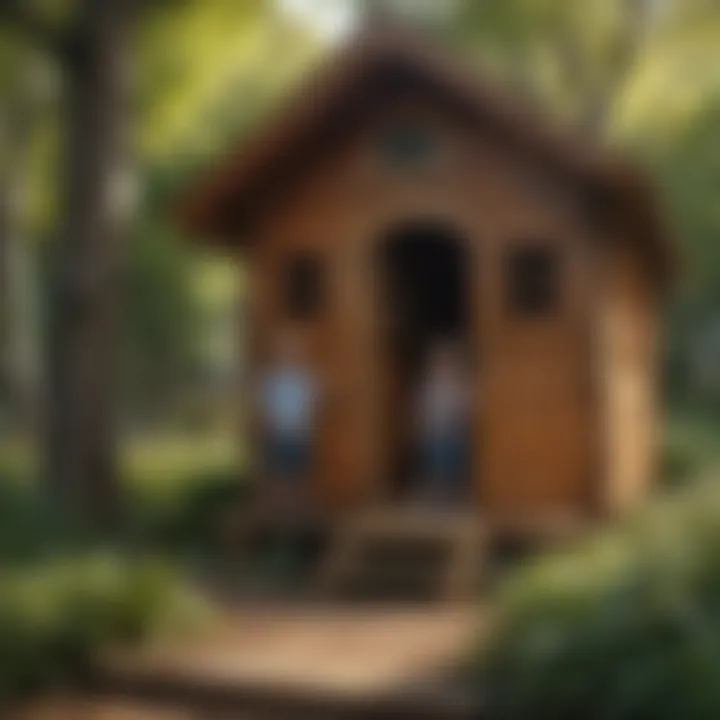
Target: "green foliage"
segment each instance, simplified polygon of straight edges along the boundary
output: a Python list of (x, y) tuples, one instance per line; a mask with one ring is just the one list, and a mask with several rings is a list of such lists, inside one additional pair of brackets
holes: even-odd
[[(138, 202), (122, 259), (125, 264), (120, 306), (124, 321), (121, 338), (123, 418), (157, 424), (176, 414), (187, 393), (202, 388), (203, 302), (194, 293), (200, 262), (172, 223), (170, 194), (179, 191), (191, 172), (221, 153), (263, 115), (314, 56), (318, 45), (313, 31), (280, 12), (273, 0), (168, 0), (143, 4), (133, 36), (131, 137)], [(55, 240), (61, 169), (58, 165), (62, 128), (63, 72), (56, 59), (40, 49), (16, 27), (0, 27), (0, 174), (13, 184), (18, 216), (9, 238), (15, 245), (40, 240), (47, 246)], [(69, 28), (77, 2), (38, 0), (31, 8), (54, 29)], [(35, 328), (34, 318), (21, 316), (19, 304), (7, 322), (26, 327), (35, 347), (42, 347), (47, 323)], [(54, 307), (46, 278), (37, 266), (39, 305), (45, 311)], [(4, 310), (0, 309), (0, 326), (4, 326)]]
[(223, 550), (217, 543), (223, 513), (231, 506), (244, 502), (248, 489), (235, 435), (214, 433), (208, 436), (188, 435), (174, 435), (150, 438), (128, 443), (124, 455), (123, 471), (129, 511), (127, 536), (133, 545), (182, 556), (203, 556)]
[(720, 169), (720, 100), (710, 103), (678, 129), (666, 144), (649, 153), (657, 172), (667, 204), (667, 214), (683, 254), (678, 286), (669, 314), (670, 324), (668, 336), (667, 377), (670, 399), (676, 403), (690, 403), (706, 411), (720, 408), (720, 385), (714, 388), (702, 387), (696, 381), (692, 360), (704, 333), (715, 328), (720, 317), (720, 257), (717, 240), (720, 235), (720, 214), (717, 210), (716, 196)]
[(206, 162), (212, 156), (221, 152), (247, 127), (310, 61), (318, 45), (309, 29), (291, 21), (276, 8), (277, 3), (267, 0), (185, 0), (179, 8), (177, 2), (167, 2), (145, 15), (137, 33), (138, 78), (137, 101), (143, 120), (136, 125), (139, 149), (151, 167), (168, 167), (174, 175), (191, 165)]
[(676, 489), (680, 487), (697, 485), (701, 483), (714, 483), (720, 464), (720, 447), (716, 441), (720, 430), (720, 419), (714, 414), (701, 414), (693, 407), (690, 412), (684, 414), (678, 413), (670, 418), (665, 429), (660, 455), (659, 475), (658, 480), (662, 489)]
[[(146, 436), (124, 443), (121, 470), (126, 508), (127, 525), (121, 539), (145, 550), (149, 547), (171, 553), (202, 552), (216, 548), (218, 526), (215, 522), (229, 504), (242, 503), (248, 490), (235, 435), (214, 433), (206, 436), (182, 435)], [(23, 564), (45, 556), (49, 549), (55, 552), (83, 550), (99, 538), (80, 535), (75, 527), (46, 502), (38, 491), (36, 454), (29, 443), (16, 440), (0, 442), (0, 565), (11, 563)]]
[(126, 442), (123, 453), (122, 472), (126, 489), (133, 502), (156, 505), (172, 502), (176, 495), (196, 486), (203, 479), (212, 476), (228, 476), (242, 466), (242, 459), (239, 455), (235, 435), (227, 432), (208, 435), (188, 434), (170, 434), (159, 436), (146, 435)]
[(225, 550), (221, 532), (224, 517), (229, 510), (238, 507), (247, 500), (250, 485), (234, 470), (208, 468), (205, 472), (186, 473), (185, 479), (178, 478), (176, 491), (162, 501), (135, 503), (133, 535), (143, 545), (177, 553), (194, 555), (221, 552)]
[(720, 652), (720, 492), (706, 486), (680, 499), (664, 502), (626, 526), (606, 534), (569, 553), (541, 560), (521, 571), (502, 592), (498, 605), (500, 614), (478, 661), (478, 678), (489, 691), (497, 718), (600, 719), (650, 718), (661, 720), (714, 718), (720, 716), (720, 686), (716, 683)]
[(179, 568), (177, 553), (208, 544), (213, 510), (235, 492), (221, 468), (231, 466), (232, 456), (225, 442), (197, 443), (184, 438), (153, 443), (133, 443), (126, 451), (126, 486), (130, 500), (128, 526), (115, 538), (88, 537), (38, 493), (31, 460), (33, 454), (28, 446), (18, 442), (0, 444), (0, 702), (80, 679), (98, 653), (126, 643), (134, 645), (159, 635), (192, 632), (210, 620), (212, 611)]
[(193, 274), (195, 268), (189, 246), (181, 244), (165, 222), (160, 221), (151, 213), (145, 213), (137, 223), (129, 245), (125, 293), (125, 342), (121, 344), (125, 351), (125, 403), (135, 416), (149, 415), (153, 417), (172, 409), (172, 399), (178, 396), (178, 389), (189, 386), (197, 370), (198, 356), (197, 338), (199, 331), (200, 309), (194, 297)]
[(674, 437), (663, 446), (660, 459), (660, 479), (663, 487), (673, 489), (691, 483), (697, 473), (699, 462), (697, 455), (697, 449), (690, 443), (686, 442)]
[(79, 533), (73, 525), (25, 485), (3, 482), (0, 486), (0, 702), (56, 684), (76, 681), (101, 650), (127, 643), (139, 643), (161, 633), (190, 630), (210, 616), (208, 609), (169, 561), (150, 556), (139, 547), (133, 554), (126, 543), (109, 543)]
[(60, 517), (59, 513), (26, 485), (4, 480), (0, 485), (0, 567), (19, 566), (43, 558), (51, 551), (55, 553), (66, 551), (73, 551), (82, 544), (82, 540), (76, 533), (72, 525)]
[[(555, 110), (582, 124), (590, 123), (591, 129), (614, 135), (633, 135), (640, 142), (647, 140), (647, 127), (677, 115), (677, 106), (690, 99), (706, 98), (718, 88), (718, 74), (709, 69), (718, 64), (717, 34), (720, 18), (717, 4), (696, 0), (635, 0), (587, 0), (581, 3), (570, 3), (563, 0), (510, 0), (500, 3), (457, 0), (455, 22), (448, 24), (450, 38), (474, 57)], [(699, 73), (698, 67), (709, 68)]]
[[(135, 37), (138, 68), (136, 88), (137, 118), (135, 138), (139, 156), (138, 177), (141, 188), (141, 200), (127, 252), (127, 284), (125, 290), (125, 408), (133, 419), (159, 424), (188, 413), (188, 394), (206, 389), (208, 326), (233, 309), (233, 297), (226, 296), (224, 307), (210, 307), (197, 288), (203, 277), (203, 259), (172, 223), (172, 198), (193, 171), (221, 153), (262, 116), (314, 56), (317, 45), (311, 32), (279, 13), (275, 3), (264, 0), (186, 0), (181, 3), (160, 3), (144, 12)], [(274, 50), (283, 47), (280, 57)]]
[(218, 519), (229, 506), (242, 501), (247, 488), (234, 470), (236, 449), (227, 439), (210, 438), (201, 442), (188, 438), (167, 438), (131, 443), (125, 453), (125, 485), (129, 501), (127, 521), (123, 531), (112, 537), (88, 536), (46, 502), (36, 487), (29, 446), (19, 443), (0, 443), (0, 703), (80, 679), (100, 652), (125, 644), (135, 645), (160, 635), (193, 632), (211, 620), (212, 610), (180, 570), (185, 561), (217, 554)]
[(158, 560), (125, 558), (114, 552), (89, 553), (57, 556), (28, 566), (0, 569), (0, 701), (35, 691), (53, 684), (72, 682), (85, 671), (101, 650), (127, 643), (135, 644), (165, 632), (192, 629), (206, 616), (207, 610), (166, 563)]

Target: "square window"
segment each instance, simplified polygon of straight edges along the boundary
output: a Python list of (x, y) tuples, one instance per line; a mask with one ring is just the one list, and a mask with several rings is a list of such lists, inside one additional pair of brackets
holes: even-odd
[(435, 151), (435, 144), (431, 132), (424, 126), (412, 123), (399, 124), (387, 130), (381, 139), (380, 151), (387, 165), (396, 169), (407, 170), (416, 170), (427, 165), (430, 161)]
[(508, 266), (508, 302), (511, 313), (515, 316), (532, 319), (541, 317), (557, 311), (560, 299), (560, 277), (558, 256), (556, 251), (546, 246), (533, 245), (522, 247), (516, 247), (510, 250)]
[(320, 258), (314, 253), (304, 253), (293, 256), (289, 261), (286, 267), (284, 280), (285, 302), (286, 313), (291, 319), (300, 321), (314, 319), (319, 313), (322, 307), (324, 293), (322, 268)]

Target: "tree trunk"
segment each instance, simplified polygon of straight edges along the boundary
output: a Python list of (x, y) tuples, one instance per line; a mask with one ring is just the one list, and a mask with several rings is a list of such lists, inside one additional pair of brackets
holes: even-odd
[(126, 124), (129, 119), (127, 69), (131, 16), (128, 0), (82, 0), (66, 72), (66, 98), (63, 219), (51, 261), (52, 291), (48, 333), (48, 402), (46, 452), (46, 476), (51, 491), (66, 506), (90, 524), (106, 524), (117, 519), (120, 500), (116, 458), (116, 376), (115, 339), (117, 334), (121, 252), (126, 212), (123, 183), (127, 164)]
[(15, 98), (12, 110), (9, 103), (0, 117), (0, 415), (14, 429), (25, 426), (30, 417), (29, 409), (26, 405), (29, 398), (26, 382), (27, 374), (22, 366), (22, 326), (25, 318), (21, 316), (25, 309), (20, 297), (21, 281), (17, 276), (19, 269), (19, 258), (27, 249), (21, 246), (21, 210), (25, 187), (28, 143), (33, 119), (30, 104), (23, 98)]
[[(12, 316), (12, 299), (10, 271), (11, 221), (11, 197), (10, 186), (6, 172), (0, 175), (0, 423), (5, 413), (12, 415), (12, 389), (13, 385), (11, 360)], [(5, 157), (7, 153), (1, 153), (0, 157)]]

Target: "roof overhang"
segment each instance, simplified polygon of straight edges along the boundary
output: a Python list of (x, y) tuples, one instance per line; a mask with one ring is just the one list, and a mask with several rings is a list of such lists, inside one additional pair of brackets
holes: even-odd
[(226, 246), (236, 246), (249, 236), (256, 221), (270, 207), (287, 181), (302, 169), (319, 146), (345, 130), (350, 118), (356, 118), (373, 94), (386, 90), (393, 77), (413, 78), (450, 99), (466, 116), (498, 128), (505, 137), (537, 160), (568, 175), (592, 191), (605, 195), (632, 230), (632, 237), (641, 245), (664, 288), (673, 277), (678, 256), (649, 181), (635, 166), (606, 149), (557, 127), (556, 123), (527, 110), (419, 36), (392, 28), (361, 33), (308, 78), (273, 122), (266, 123), (261, 131), (233, 148), (189, 186), (176, 202), (175, 215), (186, 232)]

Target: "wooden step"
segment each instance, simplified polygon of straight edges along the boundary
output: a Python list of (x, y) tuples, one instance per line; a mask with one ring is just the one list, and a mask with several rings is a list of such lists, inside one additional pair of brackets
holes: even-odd
[(478, 572), (484, 549), (484, 526), (476, 514), (432, 508), (385, 508), (357, 516), (341, 527), (320, 574), (319, 585), (321, 594), (338, 599), (415, 601), (420, 600), (461, 599), (471, 597), (476, 588)]

